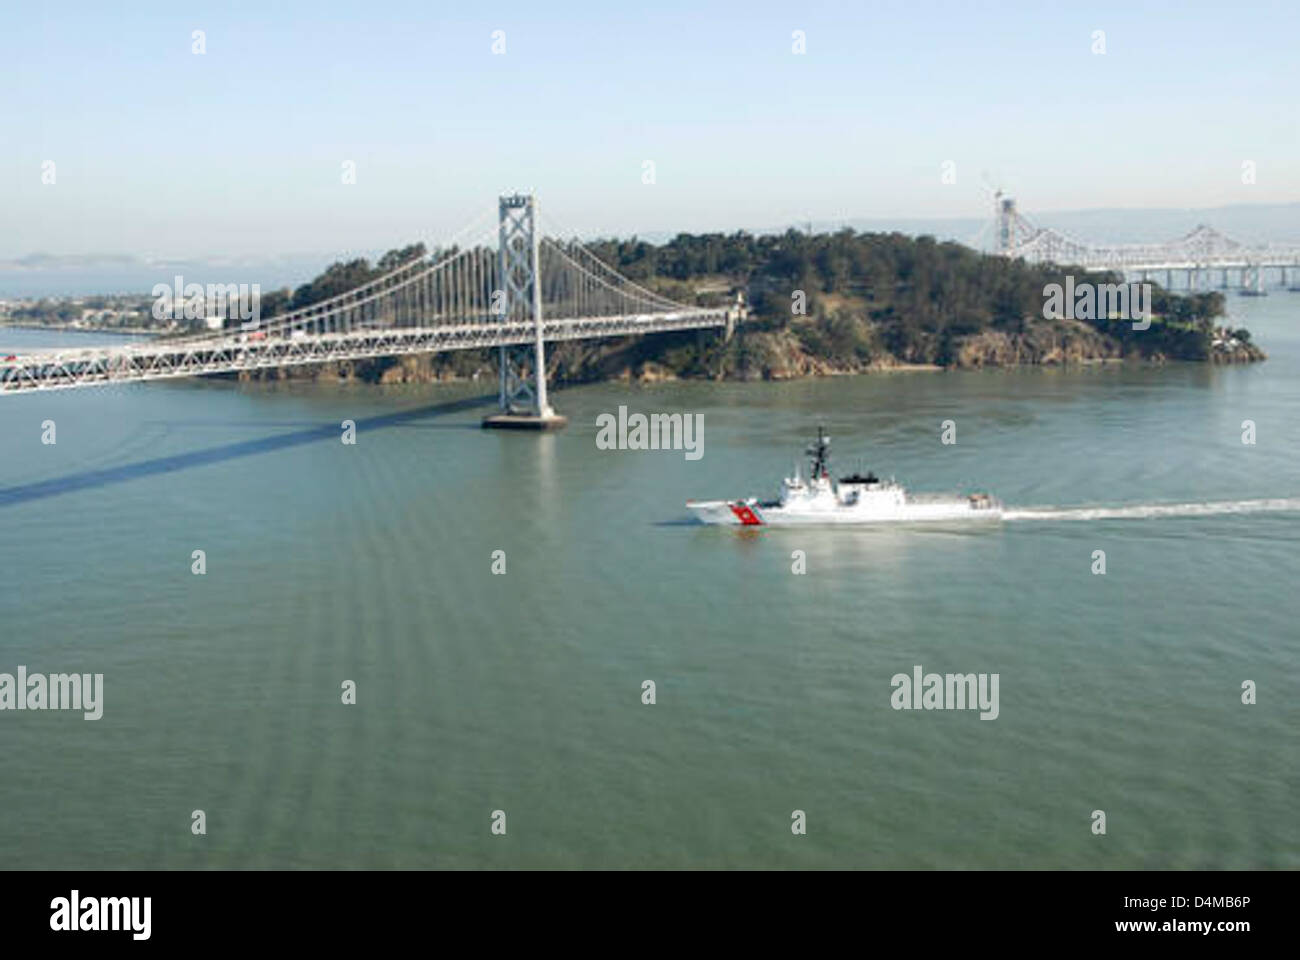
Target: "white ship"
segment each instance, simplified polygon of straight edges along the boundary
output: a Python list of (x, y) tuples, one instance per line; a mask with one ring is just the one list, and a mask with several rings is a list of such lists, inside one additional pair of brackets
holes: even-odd
[(763, 501), (753, 497), (739, 500), (688, 501), (686, 505), (700, 521), (708, 524), (757, 525), (818, 525), (981, 520), (1000, 520), (1003, 504), (986, 494), (922, 496), (909, 494), (903, 486), (893, 480), (881, 480), (872, 473), (855, 473), (835, 481), (830, 478), (829, 457), (829, 438), (819, 427), (817, 441), (806, 450), (811, 459), (810, 477), (805, 482), (796, 466), (795, 476), (783, 480), (779, 500)]

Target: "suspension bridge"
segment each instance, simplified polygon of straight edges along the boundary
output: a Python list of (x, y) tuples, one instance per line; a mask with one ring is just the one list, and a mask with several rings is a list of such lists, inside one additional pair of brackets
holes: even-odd
[(545, 343), (716, 327), (731, 331), (746, 316), (742, 298), (729, 307), (705, 307), (675, 302), (625, 278), (576, 241), (543, 236), (535, 195), (501, 196), (495, 228), (461, 245), (411, 260), (377, 278), (324, 301), (270, 318), (218, 331), (107, 348), (40, 351), (0, 358), (0, 394), (86, 387), (453, 350), (495, 348), (499, 349), (499, 414), (484, 421), (487, 426), (548, 427), (564, 424), (547, 399)]
[(1216, 272), (1222, 289), (1238, 285), (1244, 293), (1264, 294), (1266, 272), (1272, 271), (1280, 287), (1300, 281), (1300, 245), (1272, 244), (1250, 245), (1231, 238), (1209, 226), (1201, 224), (1184, 236), (1165, 243), (1147, 244), (1102, 245), (1085, 243), (1050, 228), (1039, 227), (1018, 212), (1014, 200), (999, 193), (995, 198), (995, 251), (1004, 257), (1024, 259), (1028, 262), (1078, 266), (1091, 271), (1114, 271), (1146, 280), (1163, 275), (1166, 289), (1174, 289), (1177, 277), (1186, 276), (1181, 288), (1192, 291), (1213, 289)]

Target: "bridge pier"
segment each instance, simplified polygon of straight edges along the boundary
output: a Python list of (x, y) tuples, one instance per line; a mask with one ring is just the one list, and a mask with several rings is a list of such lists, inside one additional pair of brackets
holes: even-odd
[(481, 422), (482, 429), (504, 429), (540, 432), (560, 429), (567, 425), (567, 417), (552, 412), (548, 417), (526, 412), (517, 414), (502, 413), (485, 416)]
[(1256, 295), (1263, 295), (1263, 266), (1258, 263), (1250, 263), (1242, 270), (1242, 289)]

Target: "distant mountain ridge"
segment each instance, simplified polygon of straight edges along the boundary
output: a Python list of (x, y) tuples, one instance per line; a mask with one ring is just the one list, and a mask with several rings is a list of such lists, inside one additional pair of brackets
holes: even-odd
[[(1202, 224), (1207, 224), (1224, 234), (1247, 245), (1300, 242), (1300, 202), (1286, 204), (1235, 205), (1210, 208), (1149, 208), (1127, 209), (1122, 208), (1040, 212), (1020, 206), (1019, 213), (1037, 226), (1052, 228), (1086, 242), (1101, 243), (1152, 243), (1177, 239)], [(873, 218), (811, 222), (813, 233), (832, 231), (848, 227), (861, 232), (898, 232), (910, 235), (929, 234), (940, 240), (950, 240), (972, 245), (980, 234), (986, 245), (991, 235), (992, 216), (986, 218), (919, 218), (897, 219)], [(808, 223), (755, 231), (762, 233), (783, 232), (787, 229), (807, 230)]]
[[(273, 257), (211, 255), (188, 258), (148, 257), (118, 253), (58, 255), (36, 252), (17, 259), (0, 260), (0, 298), (148, 292), (157, 282), (169, 282), (177, 272), (199, 282), (258, 282), (264, 291), (301, 284), (335, 261), (359, 256), (372, 257), (380, 251), (344, 251), (333, 253), (289, 253)], [(1300, 202), (1285, 204), (1245, 204), (1207, 208), (1163, 208), (1107, 209), (1043, 212), (1021, 207), (1021, 214), (1036, 225), (1053, 228), (1087, 243), (1139, 243), (1168, 241), (1182, 236), (1204, 223), (1245, 244), (1300, 242)], [(742, 229), (757, 235), (796, 231), (833, 232), (847, 227), (860, 232), (896, 232), (912, 236), (927, 235), (988, 250), (991, 244), (993, 216), (986, 218), (858, 218), (842, 220), (822, 220), (767, 227), (738, 227), (714, 232), (732, 233)], [(654, 231), (634, 235), (653, 243), (665, 243), (679, 233)]]

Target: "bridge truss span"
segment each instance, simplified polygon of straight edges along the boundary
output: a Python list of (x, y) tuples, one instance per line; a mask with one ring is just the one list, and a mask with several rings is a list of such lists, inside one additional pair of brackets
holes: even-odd
[(1274, 271), (1281, 285), (1286, 286), (1292, 270), (1300, 277), (1300, 244), (1248, 244), (1232, 238), (1207, 225), (1199, 225), (1183, 236), (1164, 243), (1126, 244), (1094, 244), (1081, 241), (1054, 229), (1040, 227), (1017, 212), (1013, 201), (1000, 197), (996, 212), (999, 255), (1032, 263), (1051, 263), (1063, 266), (1077, 266), (1089, 271), (1112, 271), (1144, 278), (1163, 273), (1167, 287), (1173, 288), (1175, 275), (1186, 273), (1186, 289), (1208, 288), (1217, 271), (1223, 288), (1228, 288), (1234, 270), (1244, 290), (1263, 293), (1265, 271)]

